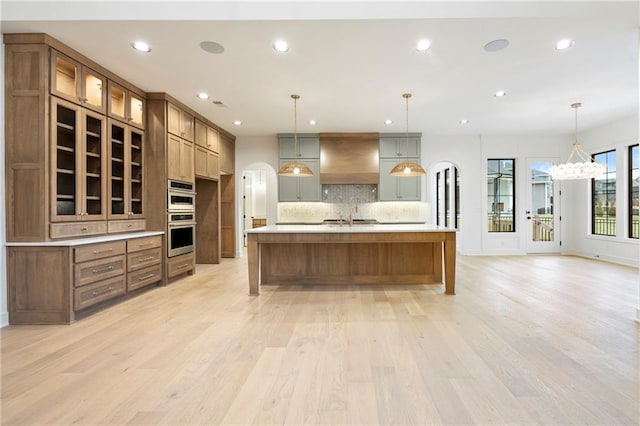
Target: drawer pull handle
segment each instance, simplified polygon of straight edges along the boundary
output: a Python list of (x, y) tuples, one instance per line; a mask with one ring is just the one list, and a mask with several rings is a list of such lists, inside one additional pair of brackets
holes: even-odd
[(191, 265), (188, 263), (183, 263), (185, 264), (177, 265), (176, 267), (177, 269), (181, 269), (189, 266)]
[(149, 257), (142, 258), (138, 260), (138, 263), (140, 263), (154, 260), (157, 259), (153, 256), (149, 256)]
[(155, 276), (155, 274), (151, 273), (153, 274), (149, 274), (145, 276), (139, 277), (138, 280), (141, 281), (151, 278)]
[(104, 253), (113, 251), (115, 249), (111, 248), (108, 248), (110, 249), (100, 250), (94, 250), (93, 253), (94, 254)]
[(94, 296), (94, 297), (99, 295), (108, 293), (114, 290), (115, 289), (113, 286), (109, 286), (106, 290), (101, 292), (95, 291), (92, 292), (92, 296)]
[(112, 265), (110, 265), (104, 268), (98, 269), (93, 269), (92, 272), (94, 274), (96, 274), (110, 271), (114, 269), (114, 266)]
[(81, 231), (87, 231), (88, 228), (83, 226), (82, 228), (81, 226)]
[(142, 247), (153, 245), (155, 243), (153, 242), (149, 242), (145, 243), (142, 243), (137, 246)]

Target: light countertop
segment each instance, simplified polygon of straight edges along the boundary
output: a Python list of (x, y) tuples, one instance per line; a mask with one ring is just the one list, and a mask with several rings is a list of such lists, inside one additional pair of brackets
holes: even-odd
[(326, 224), (311, 225), (290, 224), (286, 225), (271, 225), (263, 227), (250, 229), (245, 232), (250, 233), (374, 233), (397, 232), (456, 232), (455, 229), (440, 227), (424, 224), (374, 224), (372, 225), (358, 224), (351, 226), (344, 224), (342, 226), (335, 224), (326, 225)]
[(93, 237), (71, 239), (41, 242), (7, 242), (6, 246), (22, 247), (29, 246), (38, 247), (74, 246), (84, 245), (98, 243), (116, 241), (126, 239), (138, 238), (161, 235), (165, 233), (161, 231), (147, 231), (141, 232), (104, 235)]

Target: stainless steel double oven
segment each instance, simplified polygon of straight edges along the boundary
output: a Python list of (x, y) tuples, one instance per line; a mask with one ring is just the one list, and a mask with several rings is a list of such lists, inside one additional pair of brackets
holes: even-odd
[(168, 238), (168, 257), (172, 257), (188, 253), (193, 252), (195, 248), (195, 197), (194, 184), (170, 180), (168, 181), (168, 205), (167, 218), (168, 228), (167, 232)]

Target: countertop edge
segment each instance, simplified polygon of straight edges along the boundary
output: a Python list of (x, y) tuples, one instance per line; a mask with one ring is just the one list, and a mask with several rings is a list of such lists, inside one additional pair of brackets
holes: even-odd
[(121, 240), (139, 238), (152, 236), (163, 235), (164, 231), (146, 231), (142, 232), (106, 235), (92, 237), (71, 239), (65, 240), (48, 241), (40, 242), (6, 242), (4, 246), (11, 247), (69, 247)]

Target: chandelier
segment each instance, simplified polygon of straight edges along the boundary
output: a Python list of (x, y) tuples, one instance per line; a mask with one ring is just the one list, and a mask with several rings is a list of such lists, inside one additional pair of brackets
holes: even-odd
[[(581, 103), (574, 103), (570, 105), (575, 111), (575, 120), (574, 141), (572, 150), (566, 162), (561, 164), (555, 165), (550, 169), (550, 173), (553, 180), (562, 180), (591, 179), (596, 178), (606, 172), (606, 166), (596, 162), (591, 156), (581, 149), (577, 138), (578, 126), (577, 110), (581, 105)], [(582, 162), (571, 162), (574, 157)]]
[[(309, 177), (313, 176), (312, 170), (306, 165), (298, 161), (293, 161), (283, 165), (278, 172), (278, 176), (297, 177)], [(292, 94), (291, 97), (294, 101), (294, 152), (296, 157), (300, 157), (301, 155), (298, 149), (297, 130), (297, 100), (301, 97), (296, 94)]]
[(397, 164), (390, 172), (390, 175), (400, 177), (421, 176), (426, 174), (425, 170), (417, 163), (409, 161), (409, 150), (408, 119), (409, 110), (408, 103), (410, 97), (412, 96), (411, 93), (405, 93), (401, 95), (405, 98), (406, 106), (406, 160)]

